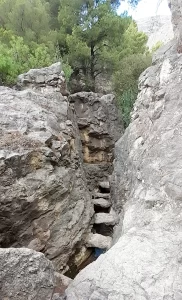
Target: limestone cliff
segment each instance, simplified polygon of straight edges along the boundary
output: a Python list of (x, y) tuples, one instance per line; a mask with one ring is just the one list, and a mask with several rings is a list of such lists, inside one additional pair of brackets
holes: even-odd
[(153, 59), (153, 65), (146, 70), (141, 76), (139, 85), (140, 91), (132, 115), (132, 122), (121, 139), (117, 142), (115, 150), (116, 156), (113, 177), (113, 198), (116, 208), (120, 213), (120, 224), (117, 229), (118, 242), (105, 254), (98, 258), (98, 260), (81, 272), (76, 278), (66, 292), (67, 300), (85, 300), (89, 299), (96, 300), (150, 300), (182, 300), (182, 258), (181, 254), (182, 244), (182, 189), (182, 170), (181, 166), (182, 160), (181, 152), (182, 138), (181, 130), (182, 126), (182, 81), (181, 72), (182, 56), (180, 52), (182, 41), (181, 36), (182, 0), (170, 0), (175, 35), (177, 39), (177, 45), (173, 42), (160, 49)]
[(174, 36), (173, 31), (171, 20), (171, 16), (167, 16), (163, 15), (165, 16), (155, 16), (136, 20), (137, 26), (138, 26), (138, 30), (143, 32), (147, 34), (148, 38), (148, 40), (147, 44), (150, 49), (154, 46), (155, 46), (157, 42), (161, 42), (161, 43), (165, 44), (171, 40), (172, 40)]

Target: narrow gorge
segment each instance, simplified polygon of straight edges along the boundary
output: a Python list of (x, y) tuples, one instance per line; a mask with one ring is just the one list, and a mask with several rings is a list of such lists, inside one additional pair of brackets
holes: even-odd
[[(0, 116), (1, 138), (0, 158), (1, 166), (0, 186), (1, 196), (0, 214), (1, 222), (1, 235), (0, 244), (1, 248), (15, 247), (14, 248), (26, 247), (33, 250), (43, 252), (48, 259), (52, 261), (56, 270), (72, 278), (84, 267), (112, 246), (113, 227), (118, 221), (118, 217), (112, 206), (110, 194), (110, 178), (113, 171), (114, 149), (115, 143), (123, 133), (123, 127), (119, 117), (115, 98), (112, 94), (105, 95), (88, 92), (81, 92), (69, 96), (66, 86), (65, 78), (59, 62), (47, 68), (31, 70), (27, 73), (20, 75), (15, 89), (0, 87)], [(22, 297), (15, 299), (26, 299)]]
[(19, 76), (16, 86), (12, 88), (0, 86), (0, 256), (0, 300), (182, 300), (182, 128), (182, 0), (168, 0), (172, 15), (174, 39), (154, 53), (152, 65), (141, 74), (139, 81), (139, 93), (132, 112), (130, 125), (124, 130), (119, 114), (115, 97), (111, 94), (87, 92), (69, 93), (61, 63), (56, 63), (43, 69), (32, 69), (28, 72)]

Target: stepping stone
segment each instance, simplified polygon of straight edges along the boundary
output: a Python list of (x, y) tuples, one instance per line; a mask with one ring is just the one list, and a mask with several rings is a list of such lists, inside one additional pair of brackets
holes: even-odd
[(103, 223), (107, 225), (112, 225), (114, 226), (117, 222), (117, 220), (115, 216), (111, 214), (107, 213), (96, 213), (94, 217), (95, 217), (95, 222), (93, 223), (98, 224), (103, 224)]
[(110, 193), (95, 193), (94, 196), (94, 198), (100, 198), (109, 199), (110, 197)]
[(99, 185), (100, 188), (104, 189), (104, 190), (109, 192), (110, 190), (110, 185), (109, 181), (102, 181), (104, 182), (100, 182)]
[(97, 234), (90, 233), (87, 237), (86, 240), (86, 246), (89, 247), (93, 247), (103, 249), (109, 249), (111, 247), (112, 243), (112, 238), (108, 236), (104, 236), (100, 234), (95, 233)]
[(93, 199), (94, 206), (95, 205), (96, 205), (103, 208), (107, 208), (111, 207), (111, 202), (110, 201), (103, 198), (96, 198), (98, 199)]

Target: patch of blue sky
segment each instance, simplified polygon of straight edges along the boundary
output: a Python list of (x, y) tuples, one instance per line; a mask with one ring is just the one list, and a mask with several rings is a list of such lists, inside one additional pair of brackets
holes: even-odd
[(140, 1), (137, 7), (136, 8), (132, 8), (125, 2), (123, 2), (118, 10), (118, 14), (122, 14), (124, 11), (128, 11), (128, 15), (132, 15), (133, 18), (137, 20), (138, 19), (140, 19), (152, 16), (159, 15), (170, 15), (170, 10), (168, 6), (167, 0), (163, 0), (159, 6), (158, 8), (158, 1), (160, 0), (140, 0)]

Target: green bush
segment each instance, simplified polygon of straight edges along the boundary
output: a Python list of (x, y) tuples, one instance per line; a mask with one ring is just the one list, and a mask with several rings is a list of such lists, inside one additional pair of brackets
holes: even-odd
[(4, 40), (5, 34), (1, 35), (2, 31), (1, 30), (0, 39), (1, 45), (0, 46), (0, 80), (1, 84), (11, 84), (15, 83), (18, 75), (27, 71), (32, 68), (40, 68), (52, 64), (55, 60), (54, 54), (52, 55), (49, 48), (45, 44), (40, 44), (32, 43), (31, 46), (26, 45), (22, 37), (15, 36), (13, 35), (9, 35), (7, 40), (6, 39), (6, 44), (1, 41)]
[(135, 88), (133, 87), (126, 90), (120, 95), (118, 95), (117, 99), (119, 107), (121, 111), (123, 123), (124, 124), (124, 128), (128, 127), (128, 126), (130, 122), (130, 114), (133, 108), (133, 104), (135, 103), (137, 96), (138, 92), (137, 85)]
[(73, 70), (67, 61), (66, 62), (62, 62), (62, 66), (65, 76), (67, 82), (69, 82), (69, 80), (73, 72)]
[(152, 47), (151, 52), (152, 54), (158, 50), (159, 48), (163, 46), (163, 43), (160, 41), (159, 41)]
[(113, 74), (112, 82), (113, 84), (113, 88), (117, 97), (120, 110), (121, 110), (122, 116), (124, 123), (125, 128), (129, 125), (130, 119), (130, 113), (133, 107), (133, 105), (137, 97), (138, 90), (137, 85), (138, 87), (138, 79), (140, 75), (146, 68), (150, 66), (152, 61), (151, 56), (150, 54), (134, 54), (127, 57), (123, 58), (118, 66), (118, 70)]

